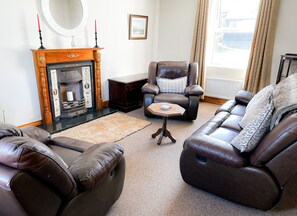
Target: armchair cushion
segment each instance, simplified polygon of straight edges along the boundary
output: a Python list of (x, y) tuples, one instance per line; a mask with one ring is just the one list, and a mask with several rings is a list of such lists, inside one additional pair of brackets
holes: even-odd
[(146, 83), (142, 88), (142, 93), (155, 94), (153, 95), (159, 94), (159, 90), (160, 91), (158, 86), (154, 84), (148, 83)]
[(231, 141), (231, 144), (236, 148), (242, 152), (249, 152), (253, 150), (266, 134), (268, 132), (270, 125), (271, 118), (274, 107), (273, 108), (273, 103), (268, 103), (256, 117), (252, 122), (248, 123), (246, 127)]
[(160, 92), (163, 93), (184, 93), (185, 87), (186, 89), (187, 82), (187, 78), (186, 76), (184, 77), (173, 79), (160, 78), (156, 78), (157, 80), (157, 84), (160, 89)]
[(204, 92), (203, 92), (202, 88), (198, 85), (189, 85), (191, 86), (187, 86), (184, 92), (185, 95), (188, 96), (192, 95), (193, 96), (199, 96), (203, 95)]
[(95, 186), (99, 182), (104, 179), (105, 176), (111, 173), (111, 172), (122, 158), (123, 153), (123, 149), (120, 145), (111, 143), (105, 143), (101, 144), (95, 145), (93, 147), (89, 148), (85, 151), (73, 162), (69, 168), (70, 171), (76, 180), (85, 189), (89, 189)]
[(189, 66), (189, 62), (185, 61), (162, 61), (158, 63), (158, 66), (157, 77), (161, 78), (172, 79), (183, 77), (188, 75)]

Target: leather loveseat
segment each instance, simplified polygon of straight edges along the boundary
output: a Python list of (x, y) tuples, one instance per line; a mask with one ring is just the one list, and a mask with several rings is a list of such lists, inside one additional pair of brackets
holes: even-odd
[(186, 183), (234, 202), (248, 206), (264, 210), (268, 210), (277, 204), (280, 198), (285, 185), (296, 174), (297, 168), (297, 114), (292, 114), (281, 120), (279, 124), (267, 133), (253, 150), (249, 152), (241, 152), (231, 145), (232, 140), (239, 134), (242, 129), (238, 124), (245, 114), (247, 105), (254, 96), (254, 94), (244, 91), (240, 91), (236, 96), (234, 100), (229, 100), (217, 110), (215, 116), (202, 126), (184, 142), (184, 147), (180, 159), (180, 169), (182, 177)]
[(93, 144), (78, 140), (65, 137), (58, 137), (51, 139), (50, 134), (42, 129), (35, 127), (29, 127), (22, 129), (6, 124), (0, 124), (0, 215), (11, 215), (18, 216), (22, 215), (39, 216), (69, 215), (74, 216), (78, 215), (80, 216), (105, 215), (110, 208), (116, 201), (119, 197), (122, 191), (125, 173), (125, 161), (123, 155), (123, 150), (120, 145), (112, 143)]

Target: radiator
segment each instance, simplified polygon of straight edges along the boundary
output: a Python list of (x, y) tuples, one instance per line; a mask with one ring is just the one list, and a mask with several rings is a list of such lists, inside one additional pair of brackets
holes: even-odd
[(213, 97), (217, 98), (226, 99), (233, 99), (237, 92), (242, 89), (243, 85), (243, 81), (237, 80), (226, 79), (210, 77), (207, 77), (206, 79), (206, 83), (205, 96)]

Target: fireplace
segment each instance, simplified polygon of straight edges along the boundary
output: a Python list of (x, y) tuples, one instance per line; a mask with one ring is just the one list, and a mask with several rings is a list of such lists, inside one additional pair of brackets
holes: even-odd
[(49, 85), (50, 102), (51, 106), (51, 111), (53, 115), (53, 120), (58, 120), (61, 118), (65, 118), (74, 117), (85, 113), (89, 110), (95, 108), (94, 93), (94, 80), (93, 65), (92, 61), (80, 61), (82, 62), (72, 63), (50, 64), (46, 67)]
[(65, 118), (71, 118), (85, 113), (89, 110), (98, 110), (102, 109), (101, 84), (100, 52), (101, 48), (84, 48), (82, 49), (56, 49), (32, 50), (34, 60), (37, 84), (38, 88), (40, 105), (42, 117), (42, 123), (46, 124), (50, 124), (54, 121)]

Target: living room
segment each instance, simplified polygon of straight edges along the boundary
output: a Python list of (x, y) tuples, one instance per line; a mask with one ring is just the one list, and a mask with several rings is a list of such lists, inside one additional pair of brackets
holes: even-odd
[[(2, 60), (0, 65), (1, 73), (0, 122), (5, 122), (16, 126), (35, 125), (41, 122), (42, 117), (31, 49), (37, 49), (40, 45), (36, 15), (39, 16), (43, 45), (48, 49), (93, 48), (95, 44), (94, 25), (96, 19), (98, 43), (101, 55), (101, 90), (103, 103), (107, 104), (110, 97), (109, 92), (108, 79), (143, 73), (147, 73), (150, 62), (155, 61), (189, 61), (191, 53), (197, 5), (197, 0), (163, 0), (87, 1), (87, 17), (86, 27), (76, 35), (71, 37), (66, 37), (57, 33), (50, 27), (43, 14), (40, 0), (33, 3), (13, 0), (2, 4), (1, 11), (2, 18), (0, 22), (4, 29), (2, 34), (0, 43)], [(183, 183), (181, 177), (169, 178), (172, 173), (179, 175), (178, 164), (183, 143), (192, 133), (213, 116), (219, 105), (206, 103), (200, 103), (197, 120), (191, 122), (175, 120), (169, 120), (168, 127), (177, 138), (177, 143), (172, 145), (166, 139), (163, 145), (157, 145), (156, 140), (149, 137), (162, 125), (162, 119), (146, 118), (143, 114), (143, 108), (129, 115), (150, 121), (151, 125), (122, 140), (127, 162), (125, 184), (122, 196), (108, 214), (112, 215), (217, 215), (221, 214), (228, 215), (238, 214), (243, 215), (275, 215), (280, 214), (291, 215), (297, 212), (296, 207), (289, 198), (289, 209), (277, 209), (266, 212), (238, 205), (204, 192), (194, 189)], [(297, 48), (294, 42), (297, 32), (292, 20), (297, 16), (294, 9), (297, 8), (297, 2), (292, 0), (281, 0), (277, 23), (272, 58), (270, 83), (275, 83), (281, 56), (286, 53), (296, 53)], [(147, 38), (143, 40), (129, 40), (129, 14), (135, 14), (148, 16), (148, 25)], [(149, 153), (147, 159), (144, 150), (139, 147), (142, 142), (147, 151), (157, 155), (153, 158)], [(145, 188), (145, 184), (150, 185), (146, 191), (139, 191)], [(189, 192), (188, 196), (184, 193), (180, 193), (181, 189)], [(166, 169), (171, 163), (175, 167), (171, 169)], [(188, 203), (183, 203), (182, 199), (187, 199)], [(176, 186), (177, 188), (173, 191), (167, 192)], [(140, 173), (146, 169), (148, 173)], [(138, 166), (131, 165), (138, 162)], [(134, 197), (128, 201), (123, 200)], [(162, 203), (162, 207), (156, 203)], [(150, 163), (150, 167), (145, 166)]]

